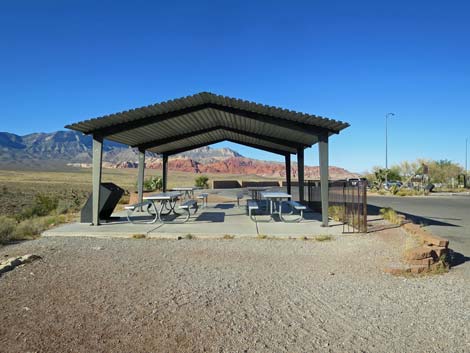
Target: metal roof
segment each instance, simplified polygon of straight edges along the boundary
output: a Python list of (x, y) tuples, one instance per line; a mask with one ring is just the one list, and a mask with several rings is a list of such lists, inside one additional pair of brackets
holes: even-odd
[(169, 155), (221, 141), (229, 141), (281, 154), (295, 154), (298, 148), (307, 148), (318, 142), (320, 136), (331, 136), (350, 126), (348, 123), (238, 99), (203, 92), (198, 94), (83, 121), (65, 126), (70, 129), (93, 135), (150, 151)]

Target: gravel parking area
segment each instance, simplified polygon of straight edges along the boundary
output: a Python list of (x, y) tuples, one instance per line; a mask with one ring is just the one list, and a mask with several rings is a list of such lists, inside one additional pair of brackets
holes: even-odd
[(404, 236), (398, 228), (370, 235), (340, 236), (333, 241), (269, 240), (247, 239), (219, 240), (161, 240), (66, 238), (45, 238), (0, 248), (0, 258), (31, 253), (42, 256), (42, 260), (18, 267), (0, 277), (0, 352), (380, 352), (470, 352), (470, 286), (464, 272), (457, 269), (445, 275), (414, 278), (395, 277), (382, 272), (383, 267), (400, 256)]

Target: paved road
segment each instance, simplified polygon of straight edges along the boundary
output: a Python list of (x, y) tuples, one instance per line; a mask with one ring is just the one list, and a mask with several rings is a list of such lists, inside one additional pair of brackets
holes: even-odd
[[(419, 223), (424, 224), (435, 234), (443, 236), (450, 240), (451, 248), (465, 256), (470, 258), (470, 196), (440, 196), (418, 197), (398, 197), (376, 196), (368, 196), (368, 204), (380, 207), (391, 207), (396, 210), (411, 216)], [(466, 262), (468, 266), (470, 262)]]

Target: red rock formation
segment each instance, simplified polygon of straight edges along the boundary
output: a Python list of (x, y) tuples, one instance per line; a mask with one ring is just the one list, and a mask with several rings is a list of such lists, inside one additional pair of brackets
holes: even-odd
[[(242, 157), (231, 157), (224, 160), (217, 160), (203, 164), (188, 158), (170, 158), (168, 168), (172, 171), (179, 171), (195, 173), (208, 173), (215, 174), (219, 173), (228, 174), (254, 175), (278, 178), (285, 178), (285, 167), (283, 163), (263, 161)], [(351, 173), (344, 169), (332, 166), (329, 170), (330, 178), (334, 180), (355, 177), (359, 177), (355, 174)], [(319, 179), (319, 167), (313, 166), (305, 166), (305, 179)], [(106, 163), (105, 167), (118, 168), (136, 168), (138, 163), (125, 161), (116, 164)], [(147, 158), (146, 167), (150, 169), (162, 169), (162, 160), (158, 158)], [(293, 179), (297, 178), (297, 165), (293, 162), (292, 175)]]

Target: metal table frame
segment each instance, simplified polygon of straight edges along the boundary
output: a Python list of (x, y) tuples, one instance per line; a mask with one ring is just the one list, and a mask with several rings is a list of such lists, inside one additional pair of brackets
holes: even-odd
[(251, 192), (253, 201), (254, 200), (260, 200), (260, 195), (261, 193), (271, 189), (271, 187), (248, 187), (247, 190)]
[(193, 186), (195, 187), (176, 187), (171, 189), (172, 192), (181, 192), (183, 196), (182, 198), (186, 200), (189, 199), (194, 199), (194, 191), (202, 189), (203, 188), (199, 187)]
[(282, 192), (261, 192), (260, 194), (262, 198), (266, 199), (268, 202), (268, 210), (269, 214), (271, 217), (276, 214), (279, 215), (282, 221), (282, 202), (283, 200), (287, 200), (289, 201), (292, 197), (292, 195)]
[[(181, 192), (167, 192), (163, 193), (148, 195), (143, 197), (144, 200), (150, 202), (149, 206), (147, 208), (147, 212), (154, 215), (154, 220), (144, 223), (154, 223), (159, 222), (164, 223), (166, 222), (162, 219), (162, 215), (164, 216), (168, 215), (172, 213), (176, 215), (180, 215), (175, 209), (177, 201), (182, 194)], [(160, 207), (157, 207), (157, 202), (160, 203)]]

